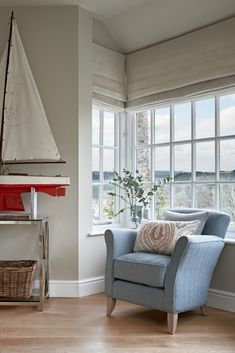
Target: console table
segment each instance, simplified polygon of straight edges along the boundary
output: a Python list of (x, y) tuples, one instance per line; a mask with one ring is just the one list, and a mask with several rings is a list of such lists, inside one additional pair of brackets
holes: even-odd
[(44, 303), (46, 299), (49, 295), (49, 224), (48, 217), (42, 217), (32, 218), (31, 216), (23, 215), (16, 216), (2, 215), (0, 213), (0, 225), (38, 225), (39, 230), (38, 234), (39, 248), (38, 275), (39, 288), (34, 288), (32, 295), (29, 299), (22, 299), (12, 300), (8, 298), (0, 298), (0, 305), (6, 305), (4, 306), (15, 305), (31, 305), (38, 306), (39, 310), (43, 310)]

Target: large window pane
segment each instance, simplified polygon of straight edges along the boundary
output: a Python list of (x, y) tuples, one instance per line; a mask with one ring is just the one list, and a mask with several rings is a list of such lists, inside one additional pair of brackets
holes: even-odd
[(170, 147), (168, 146), (164, 147), (159, 147), (155, 148), (155, 180), (160, 180), (158, 179), (164, 178), (170, 176)]
[(93, 222), (97, 224), (98, 222), (99, 224), (100, 214), (100, 187), (97, 185), (93, 185), (92, 190), (92, 208), (93, 218)]
[(100, 144), (100, 113), (98, 109), (92, 109), (92, 144)]
[[(144, 133), (145, 137), (141, 137), (141, 125), (137, 133), (136, 163), (134, 167), (144, 174), (146, 185), (151, 181), (157, 181), (164, 177), (174, 175), (173, 185), (168, 186), (169, 201), (168, 206), (183, 207), (217, 208), (220, 203), (220, 209), (230, 214), (232, 218), (232, 222), (229, 231), (233, 230), (235, 238), (235, 193), (235, 138), (228, 135), (235, 135), (235, 94), (225, 94), (222, 96), (203, 99), (203, 97), (194, 102), (183, 102), (164, 108), (157, 108), (145, 114), (146, 123)], [(161, 217), (165, 206), (159, 200), (165, 199), (160, 194), (159, 198), (154, 197), (155, 210), (151, 209), (151, 216)], [(220, 181), (219, 190), (216, 183), (218, 176)], [(218, 135), (214, 136), (216, 127)], [(218, 125), (215, 124), (218, 118)], [(215, 155), (216, 151), (220, 155)]]
[(235, 139), (230, 139), (228, 140), (221, 140), (220, 143), (220, 179), (223, 180), (235, 180)]
[(103, 187), (103, 220), (105, 221), (109, 221), (111, 222), (114, 217), (115, 211), (114, 205), (115, 203), (115, 198), (109, 195), (108, 196), (108, 192), (114, 192), (115, 188), (112, 185), (106, 184)]
[(113, 113), (105, 112), (104, 111), (104, 115), (103, 124), (104, 124), (103, 131), (103, 144), (107, 146), (114, 146), (115, 142), (115, 116)]
[(170, 141), (170, 108), (168, 107), (166, 108), (156, 109), (155, 112), (155, 143), (168, 142)]
[(100, 179), (100, 149), (98, 148), (92, 148), (92, 181), (99, 181)]
[(175, 105), (174, 110), (174, 140), (176, 141), (180, 141), (187, 140), (191, 139), (191, 102), (180, 104)]
[(112, 149), (104, 149), (103, 152), (103, 174), (104, 180), (108, 180), (112, 179), (113, 175), (114, 168), (115, 162), (115, 158), (114, 160), (115, 155), (114, 154), (114, 150)]
[(220, 135), (222, 136), (235, 134), (235, 94), (231, 94), (229, 95), (221, 96), (220, 99)]
[(220, 184), (220, 210), (230, 215), (231, 219), (230, 225), (228, 231), (228, 237), (234, 237), (235, 239), (235, 184)]
[(200, 143), (196, 143), (196, 177), (197, 181), (207, 181), (214, 180), (215, 178), (215, 143), (213, 142), (204, 142)]
[(220, 184), (220, 210), (224, 212), (229, 214), (231, 216), (231, 220), (234, 224), (234, 228), (235, 226), (235, 184)]
[(212, 99), (208, 99), (196, 102), (196, 138), (202, 138), (215, 136), (215, 102), (214, 98), (210, 98)]
[(156, 219), (163, 219), (164, 215), (164, 212), (170, 208), (170, 185), (168, 184), (169, 185), (164, 185), (163, 189), (159, 189), (156, 193), (155, 202), (156, 200), (156, 206), (155, 204), (156, 210)]
[(215, 207), (215, 185), (210, 184), (204, 185), (206, 184), (202, 185), (196, 185), (195, 203), (195, 207), (202, 208), (210, 208), (214, 209)]
[(151, 112), (149, 111), (144, 111), (146, 112), (141, 112), (136, 114), (136, 144), (139, 145), (147, 145), (151, 143)]
[(183, 144), (181, 145), (176, 145), (174, 148), (174, 162), (175, 166), (174, 171), (174, 180), (177, 181), (187, 181), (191, 180), (191, 144)]
[(177, 184), (179, 185), (174, 185), (173, 191), (174, 199), (174, 207), (192, 207), (192, 196), (191, 185), (187, 185)]
[(139, 149), (141, 150), (137, 150), (136, 157), (136, 169), (140, 171), (140, 172), (143, 176), (145, 181), (151, 181), (151, 163), (150, 150), (148, 149)]

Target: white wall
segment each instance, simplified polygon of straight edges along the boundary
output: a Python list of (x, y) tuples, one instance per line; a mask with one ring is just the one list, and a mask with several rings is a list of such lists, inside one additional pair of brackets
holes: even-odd
[[(77, 280), (78, 276), (78, 158), (78, 105), (77, 101), (78, 93), (78, 7), (20, 7), (14, 9), (17, 22), (25, 50), (47, 114), (48, 119), (62, 158), (66, 160), (66, 165), (48, 165), (27, 167), (28, 171), (49, 175), (63, 174), (71, 177), (71, 185), (67, 190), (67, 196), (63, 198), (56, 198), (43, 194), (39, 195), (39, 213), (50, 216), (50, 279), (57, 280)], [(32, 257), (36, 247), (33, 234), (37, 229), (30, 231), (29, 227), (17, 226), (1, 226), (1, 235), (0, 257), (8, 258), (16, 256), (20, 258)], [(0, 51), (1, 53), (8, 37), (8, 26), (11, 8), (0, 8)], [(20, 166), (18, 170), (25, 171), (26, 167)]]
[(79, 11), (79, 25), (78, 50), (79, 54), (78, 77), (79, 86), (78, 90), (79, 132), (79, 136), (78, 140), (79, 146), (78, 150), (79, 160), (78, 180), (79, 196), (79, 280), (87, 280), (104, 274), (105, 252), (104, 237), (88, 237), (87, 234), (92, 231), (92, 190), (91, 186), (92, 180), (91, 169), (92, 171), (91, 160), (91, 141), (92, 120), (91, 118), (92, 104), (92, 42), (93, 35), (92, 28), (92, 18), (89, 13), (80, 8)]
[(226, 243), (218, 262), (214, 272), (210, 287), (208, 299), (208, 305), (214, 307), (224, 310), (235, 312), (235, 279), (234, 275), (235, 259), (235, 243)]
[[(91, 96), (92, 88), (92, 35), (93, 21), (90, 13), (78, 7), (20, 7), (14, 9), (24, 47), (47, 114), (48, 119), (62, 158), (66, 160), (66, 165), (51, 166), (53, 165), (31, 166), (26, 169), (30, 172), (51, 175), (63, 174), (71, 177), (71, 185), (67, 190), (67, 196), (63, 198), (54, 198), (44, 194), (39, 194), (39, 212), (50, 216), (50, 280), (59, 281), (60, 285), (65, 281), (72, 281), (72, 286), (77, 286), (78, 280), (86, 281), (90, 279), (104, 274), (105, 252), (104, 237), (87, 238), (87, 233), (92, 230), (92, 219), (91, 200), (92, 196), (91, 183), (91, 114), (92, 100)], [(37, 227), (9, 226), (1, 226), (1, 237), (0, 258), (34, 258), (37, 253)], [(2, 52), (8, 35), (8, 25), (11, 8), (0, 8), (0, 49)], [(22, 171), (26, 170), (25, 166), (14, 168)]]
[(211, 284), (211, 288), (233, 293), (234, 293), (235, 296), (235, 278), (234, 274), (235, 264), (235, 243), (233, 244), (225, 244), (225, 246), (222, 252), (214, 273)]

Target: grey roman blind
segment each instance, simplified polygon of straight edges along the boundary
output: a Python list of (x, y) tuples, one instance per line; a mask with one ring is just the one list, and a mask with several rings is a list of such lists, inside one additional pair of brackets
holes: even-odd
[(168, 102), (178, 99), (185, 99), (185, 97), (192, 97), (216, 90), (235, 86), (235, 18), (230, 19), (166, 42), (128, 55), (126, 57), (127, 96), (128, 102), (126, 106), (129, 110), (139, 107), (144, 107), (163, 102)]

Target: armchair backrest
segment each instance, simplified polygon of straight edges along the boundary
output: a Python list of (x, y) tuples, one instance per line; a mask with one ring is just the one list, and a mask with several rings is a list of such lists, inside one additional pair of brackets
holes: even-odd
[(189, 208), (175, 208), (169, 210), (173, 212), (184, 213), (192, 213), (204, 211), (210, 212), (202, 232), (202, 234), (207, 235), (213, 235), (218, 236), (222, 238), (224, 238), (230, 221), (230, 217), (228, 214), (218, 211), (209, 209)]

